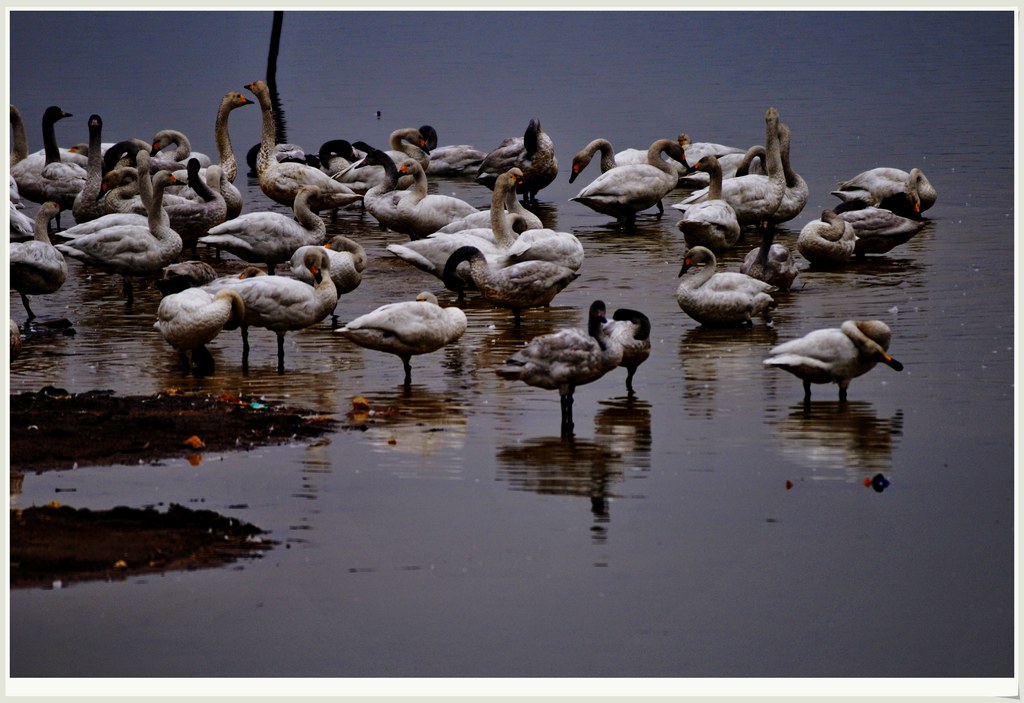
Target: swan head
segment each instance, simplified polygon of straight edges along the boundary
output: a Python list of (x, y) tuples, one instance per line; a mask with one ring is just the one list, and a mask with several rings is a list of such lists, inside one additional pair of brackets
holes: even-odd
[(58, 120), (73, 116), (72, 114), (66, 112), (58, 106), (54, 105), (49, 107), (44, 111), (43, 118), (43, 124), (55, 124)]
[(324, 279), (324, 274), (329, 270), (330, 260), (327, 254), (322, 248), (316, 247), (312, 247), (306, 251), (303, 257), (303, 266), (309, 271), (313, 278), (316, 285), (319, 285)]
[(436, 130), (430, 125), (423, 125), (418, 129), (424, 140), (424, 144), (422, 148), (429, 153), (432, 150), (437, 148), (438, 142), (438, 136)]
[(708, 173), (713, 173), (716, 169), (720, 171), (721, 167), (717, 157), (713, 155), (708, 155), (703, 157), (694, 164), (688, 167), (687, 174), (698, 171)]
[(423, 173), (422, 166), (416, 161), (412, 159), (404, 159), (397, 167), (398, 172), (403, 175), (408, 175), (416, 177)]
[(320, 147), (318, 151), (318, 157), (322, 165), (329, 163), (332, 157), (339, 156), (344, 159), (351, 162), (357, 161), (359, 158), (355, 152), (351, 143), (343, 139), (335, 139), (324, 142)]
[(96, 114), (94, 114), (89, 117), (88, 123), (88, 127), (90, 134), (96, 133), (98, 134), (102, 128), (102, 120), (100, 116)]
[(604, 346), (600, 339), (600, 335), (603, 325), (607, 323), (606, 314), (606, 307), (604, 302), (600, 300), (596, 300), (590, 304), (588, 315), (588, 332), (590, 336), (597, 338), (603, 350)]
[(684, 257), (682, 266), (678, 275), (680, 277), (687, 271), (694, 266), (700, 264), (716, 264), (716, 259), (712, 251), (702, 246), (697, 246), (688, 250)]
[(862, 354), (872, 357), (898, 371), (903, 369), (903, 364), (890, 356), (887, 352), (891, 339), (891, 329), (883, 322), (879, 320), (847, 320), (842, 324), (840, 329), (852, 340)]
[(627, 321), (635, 324), (637, 328), (633, 335), (635, 340), (645, 340), (650, 338), (651, 326), (649, 318), (643, 313), (632, 309), (621, 308), (616, 310), (613, 316), (613, 320), (620, 321)]
[(223, 103), (232, 109), (246, 105), (255, 104), (254, 101), (250, 100), (240, 93), (236, 91), (231, 91), (225, 95)]
[(466, 284), (457, 274), (457, 267), (463, 262), (472, 261), (478, 259), (485, 259), (482, 253), (478, 248), (471, 246), (462, 246), (454, 251), (449, 257), (444, 267), (441, 278), (446, 288), (451, 291), (460, 292), (466, 290)]
[(423, 291), (417, 295), (415, 300), (418, 302), (430, 303), (435, 305), (439, 304), (436, 296), (432, 293), (428, 291)]

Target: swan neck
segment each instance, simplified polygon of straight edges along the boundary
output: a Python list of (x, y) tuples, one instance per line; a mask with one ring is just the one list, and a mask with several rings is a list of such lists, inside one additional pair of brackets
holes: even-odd
[(513, 201), (517, 200), (509, 178), (502, 176), (499, 187), (496, 187), (492, 195), (492, 201), (490, 211), (490, 223), (496, 241), (499, 247), (503, 249), (511, 245), (515, 238), (508, 228), (508, 220), (505, 213), (505, 206), (509, 199), (509, 192)]
[(261, 176), (271, 167), (275, 158), (276, 138), (276, 123), (270, 99), (265, 90), (261, 89), (257, 95), (261, 109), (262, 115), (261, 144), (257, 157), (257, 173)]
[(12, 149), (10, 157), (10, 165), (12, 166), (27, 157), (28, 153), (28, 142), (27, 135), (22, 117), (19, 111), (13, 106), (11, 106), (10, 113), (10, 120), (13, 133), (12, 140)]
[(43, 136), (45, 156), (45, 164), (60, 162), (61, 161), (55, 133), (55, 121), (49, 117), (43, 120)]
[(709, 200), (716, 200), (722, 198), (722, 194), (723, 172), (721, 166), (716, 160), (710, 164), (709, 170), (710, 182), (707, 196)]
[(237, 175), (237, 159), (234, 153), (228, 130), (228, 119), (233, 106), (227, 101), (223, 101), (218, 111), (215, 122), (215, 138), (221, 167), (225, 176), (229, 182), (233, 182)]

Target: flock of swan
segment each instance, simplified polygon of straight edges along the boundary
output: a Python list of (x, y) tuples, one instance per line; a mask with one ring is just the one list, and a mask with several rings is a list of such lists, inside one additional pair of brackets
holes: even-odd
[[(21, 113), (11, 105), (11, 287), (19, 293), (30, 323), (35, 317), (28, 297), (57, 293), (68, 276), (67, 258), (123, 277), (125, 296), (132, 302), (132, 279), (161, 279), (155, 330), (182, 356), (185, 372), (212, 372), (212, 358), (205, 347), (223, 330), (241, 329), (244, 369), (248, 362), (248, 328), (261, 326), (277, 334), (278, 373), (284, 373), (284, 334), (319, 324), (334, 312), (340, 296), (359, 287), (368, 254), (352, 237), (329, 234), (320, 212), (360, 207), (388, 230), (408, 236), (409, 241), (387, 245), (388, 253), (436, 277), (461, 300), (468, 292), (510, 312), (517, 327), (525, 310), (546, 306), (580, 275), (585, 250), (574, 234), (548, 229), (529, 207), (558, 174), (553, 141), (533, 118), (522, 137), (508, 137), (489, 153), (467, 145), (439, 146), (432, 127), (395, 129), (388, 150), (338, 139), (324, 144), (316, 157), (295, 156), (296, 147), (279, 143), (268, 85), (260, 79), (246, 86), (256, 101), (232, 90), (221, 100), (214, 125), (219, 161), (194, 151), (183, 133), (164, 129), (152, 139), (102, 143), (100, 116), (88, 118), (89, 143), (63, 149), (57, 146), (55, 124), (70, 115), (54, 105), (43, 114), (44, 149), (30, 154)], [(776, 290), (789, 290), (798, 271), (795, 254), (774, 239), (774, 227), (797, 216), (807, 203), (808, 186), (790, 164), (791, 133), (773, 106), (765, 112), (765, 143), (746, 149), (692, 141), (685, 135), (617, 153), (606, 139), (594, 139), (574, 156), (569, 181), (574, 183), (600, 151), (600, 173), (572, 199), (632, 230), (638, 213), (654, 207), (664, 214), (663, 200), (681, 186), (693, 191), (671, 207), (682, 212), (677, 225), (687, 246), (675, 296), (681, 310), (702, 325), (753, 324), (755, 317), (770, 322)], [(795, 250), (812, 265), (827, 265), (888, 251), (912, 238), (922, 228), (921, 214), (935, 203), (936, 192), (919, 169), (874, 168), (837, 185), (838, 204), (801, 228)], [(609, 321), (603, 301), (591, 304), (585, 329), (572, 328), (536, 337), (495, 370), (500, 377), (560, 392), (563, 433), (572, 433), (573, 391), (619, 367), (627, 369), (626, 388), (632, 396), (634, 373), (651, 354), (651, 322), (642, 312), (620, 308)], [(843, 401), (850, 381), (881, 362), (898, 371), (903, 367), (887, 353), (892, 331), (879, 320), (849, 320), (836, 329), (819, 329), (770, 349), (764, 363), (800, 377), (809, 402), (812, 384), (836, 383)], [(470, 322), (461, 308), (424, 291), (413, 301), (392, 301), (333, 330), (358, 346), (399, 356), (403, 363), (406, 387), (411, 384), (411, 357), (435, 351), (460, 339)], [(271, 211), (242, 212), (241, 193), (233, 184), (239, 170), (227, 128), (232, 110), (256, 103), (262, 112), (261, 143), (250, 153), (260, 189), (271, 200), (292, 209), (294, 217)], [(428, 193), (428, 176), (468, 176), (493, 191), (490, 210), (481, 210), (458, 198)], [(747, 254), (740, 271), (720, 271), (715, 254), (735, 247), (748, 227), (761, 233), (762, 244)], [(199, 244), (252, 264), (239, 275), (218, 276), (214, 267), (195, 259)], [(42, 204), (33, 222), (21, 212), (21, 198)], [(76, 224), (61, 229), (60, 215), (70, 210)], [(12, 319), (12, 353), (23, 343)], [(193, 259), (180, 261), (186, 247)]]

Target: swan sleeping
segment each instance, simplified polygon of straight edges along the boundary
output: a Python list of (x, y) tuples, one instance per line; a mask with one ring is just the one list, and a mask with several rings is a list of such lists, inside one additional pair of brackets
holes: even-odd
[(480, 165), (475, 181), (492, 189), (499, 175), (516, 166), (524, 173), (523, 182), (518, 189), (526, 203), (537, 203), (536, 195), (539, 191), (554, 181), (557, 176), (558, 168), (553, 141), (542, 129), (538, 118), (532, 118), (529, 123), (523, 137), (510, 137), (503, 140), (495, 149), (488, 153)]
[(779, 288), (787, 291), (791, 289), (793, 281), (799, 272), (799, 267), (790, 250), (782, 244), (773, 242), (775, 230), (774, 224), (770, 223), (767, 228), (762, 234), (762, 242), (759, 248), (749, 251), (740, 267), (740, 272)]
[(326, 253), (330, 261), (329, 275), (333, 279), (338, 296), (349, 293), (356, 289), (361, 283), (361, 274), (367, 264), (367, 257), (364, 248), (357, 242), (343, 235), (336, 235), (322, 247), (311, 245), (301, 246), (295, 250), (290, 261), (291, 271), (296, 278), (312, 285), (316, 282), (308, 268), (303, 264), (307, 250), (314, 247), (321, 249)]
[(779, 367), (803, 380), (805, 402), (809, 402), (811, 395), (811, 384), (837, 383), (839, 387), (839, 401), (847, 401), (847, 389), (851, 380), (870, 371), (879, 361), (900, 372), (904, 366), (887, 353), (891, 337), (891, 330), (884, 322), (876, 320), (861, 321), (847, 320), (840, 327), (815, 330), (802, 337), (773, 347), (763, 365)]
[(461, 309), (451, 306), (442, 309), (433, 293), (421, 292), (415, 300), (386, 304), (353, 320), (335, 331), (356, 344), (365, 348), (397, 355), (402, 361), (405, 373), (404, 384), (407, 388), (411, 385), (411, 356), (433, 352), (461, 338), (467, 327), (467, 317)]
[(617, 166), (605, 172), (584, 188), (571, 200), (585, 205), (596, 211), (616, 218), (618, 225), (631, 229), (635, 226), (635, 219), (638, 212), (659, 204), (662, 198), (675, 188), (678, 180), (677, 174), (661, 156), (663, 152), (681, 163), (685, 163), (682, 150), (677, 143), (667, 139), (660, 139), (651, 144), (648, 150), (646, 163)]
[(30, 321), (36, 317), (30, 307), (28, 295), (52, 294), (60, 289), (66, 280), (67, 272), (67, 265), (63, 256), (51, 243), (48, 234), (49, 223), (61, 209), (56, 202), (47, 202), (42, 204), (37, 214), (34, 226), (35, 239), (27, 242), (10, 242), (9, 247), (10, 269), (10, 286), (19, 292)]
[[(717, 263), (714, 253), (707, 248), (698, 246), (688, 251), (679, 274), (683, 279), (676, 291), (677, 303), (685, 313), (703, 325), (752, 324), (753, 316), (760, 316), (770, 323), (770, 313), (776, 304), (769, 292), (774, 290), (773, 286), (741, 273), (716, 271)], [(689, 270), (699, 264), (704, 264), (695, 272), (683, 277)]]
[(163, 297), (158, 307), (155, 327), (168, 344), (179, 351), (186, 374), (190, 368), (188, 353), (192, 353), (192, 367), (196, 367), (196, 375), (213, 372), (212, 358), (204, 346), (217, 337), (222, 329), (235, 329), (244, 321), (244, 301), (235, 289), (225, 288), (213, 293), (207, 290), (193, 287)]
[(573, 430), (572, 411), (575, 387), (595, 381), (620, 365), (624, 353), (622, 344), (605, 332), (605, 304), (598, 300), (590, 305), (587, 329), (569, 328), (534, 338), (524, 347), (510, 356), (496, 372), (500, 378), (521, 381), (531, 386), (559, 391), (561, 408), (561, 429), (563, 437), (571, 435)]
[(819, 219), (811, 221), (804, 225), (797, 238), (797, 248), (801, 255), (812, 263), (823, 264), (846, 262), (853, 258), (856, 245), (856, 235), (853, 225), (843, 219), (832, 210), (825, 210)]
[(852, 225), (856, 236), (854, 251), (854, 257), (862, 257), (868, 254), (882, 254), (910, 240), (924, 227), (925, 222), (903, 217), (887, 209), (874, 207), (865, 207), (838, 213), (839, 217)]

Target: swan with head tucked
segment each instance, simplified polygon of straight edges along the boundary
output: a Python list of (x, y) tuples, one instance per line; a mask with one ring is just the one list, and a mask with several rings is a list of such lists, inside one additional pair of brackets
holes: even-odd
[(241, 328), (243, 344), (243, 369), (247, 369), (249, 352), (248, 330), (250, 326), (267, 328), (277, 334), (278, 374), (284, 374), (284, 341), (286, 332), (308, 328), (324, 320), (336, 308), (338, 295), (334, 283), (329, 274), (330, 260), (325, 252), (320, 247), (313, 247), (305, 252), (303, 264), (313, 278), (315, 286), (290, 277), (269, 275), (257, 275), (250, 277), (234, 277), (218, 278), (203, 289), (214, 292), (226, 287), (237, 291), (245, 303), (245, 313)]
[[(762, 222), (772, 217), (781, 204), (786, 188), (785, 176), (782, 163), (780, 142), (778, 132), (779, 114), (775, 107), (769, 107), (765, 114), (765, 137), (768, 175), (752, 174), (723, 180), (721, 197), (731, 205), (735, 211), (741, 227)], [(672, 207), (685, 212), (691, 205), (708, 198), (708, 188), (694, 192)]]
[(496, 372), (500, 378), (521, 381), (531, 386), (559, 391), (561, 408), (561, 431), (564, 436), (571, 435), (573, 430), (572, 411), (576, 387), (595, 381), (619, 366), (623, 359), (623, 348), (616, 338), (606, 334), (605, 304), (599, 300), (592, 303), (589, 310), (587, 329), (569, 328), (536, 337), (521, 349), (512, 354)]
[(66, 255), (106, 271), (123, 275), (124, 281), (124, 290), (129, 303), (133, 302), (132, 276), (149, 276), (159, 274), (165, 266), (177, 260), (182, 251), (182, 239), (169, 225), (167, 216), (162, 207), (164, 187), (178, 182), (172, 174), (161, 171), (153, 179), (153, 193), (146, 224), (120, 224), (105, 228), (90, 234), (86, 234), (57, 245), (57, 249)]
[(797, 249), (802, 256), (812, 263), (818, 264), (839, 263), (848, 261), (853, 258), (856, 246), (856, 236), (854, 227), (832, 210), (825, 210), (819, 219), (810, 221), (802, 228), (797, 240)]
[(936, 191), (920, 169), (915, 167), (909, 173), (900, 169), (885, 167), (880, 167), (865, 171), (848, 180), (839, 182), (837, 190), (830, 192), (844, 202), (836, 210), (872, 206), (884, 208), (906, 217), (916, 217), (934, 205), (937, 197)]
[(336, 290), (339, 296), (355, 290), (361, 284), (361, 275), (367, 263), (367, 258), (363, 245), (343, 235), (336, 235), (323, 246), (307, 245), (297, 247), (290, 260), (291, 271), (295, 277), (312, 285), (315, 283), (313, 275), (303, 263), (307, 250), (313, 247), (322, 249), (327, 255), (330, 261), (329, 274), (335, 284)]
[(623, 347), (623, 356), (619, 366), (627, 369), (626, 387), (629, 395), (634, 395), (632, 381), (638, 367), (649, 358), (651, 351), (651, 324), (649, 318), (641, 312), (625, 308), (619, 308), (613, 315), (613, 320), (606, 323), (602, 334), (614, 340)]
[(556, 295), (578, 277), (578, 273), (570, 268), (548, 261), (524, 261), (501, 267), (488, 262), (477, 246), (463, 246), (456, 250), (448, 260), (442, 273), (442, 280), (450, 290), (461, 291), (467, 286), (457, 274), (458, 265), (468, 261), (471, 280), (484, 300), (497, 307), (511, 309), (514, 314), (514, 324), (518, 327), (521, 321), (521, 310), (548, 305)]
[(319, 205), (321, 209), (340, 207), (361, 200), (362, 196), (354, 192), (346, 186), (334, 180), (320, 169), (301, 163), (278, 161), (276, 157), (276, 128), (269, 88), (263, 80), (257, 80), (245, 87), (257, 97), (262, 113), (262, 137), (257, 158), (257, 170), (261, 190), (274, 201), (291, 207), (298, 191), (303, 185), (317, 185), (321, 191)]
[(852, 225), (856, 236), (854, 251), (854, 257), (862, 257), (868, 254), (883, 254), (908, 241), (924, 227), (925, 222), (900, 216), (888, 209), (873, 207), (865, 207), (838, 213), (839, 217)]
[(523, 182), (517, 191), (522, 194), (524, 202), (537, 203), (536, 195), (539, 191), (554, 181), (557, 176), (558, 166), (553, 142), (548, 134), (542, 130), (539, 119), (533, 118), (529, 123), (523, 137), (510, 137), (505, 139), (483, 159), (479, 167), (475, 181), (492, 189), (499, 175), (514, 167), (519, 167), (523, 172)]
[(617, 166), (603, 173), (570, 200), (581, 203), (600, 213), (615, 217), (619, 226), (634, 228), (637, 213), (650, 207), (659, 205), (662, 198), (675, 188), (678, 180), (677, 172), (660, 156), (664, 153), (680, 162), (685, 163), (683, 152), (677, 143), (667, 139), (659, 139), (652, 143), (648, 150), (646, 163)]
[(326, 225), (315, 209), (320, 190), (315, 186), (307, 185), (300, 188), (293, 202), (294, 218), (277, 212), (267, 211), (248, 213), (210, 228), (208, 233), (199, 239), (200, 243), (223, 249), (249, 263), (265, 263), (269, 273), (273, 274), (277, 265), (290, 261), (294, 252), (302, 246), (322, 244), (326, 236)]
[[(717, 271), (717, 263), (714, 253), (708, 248), (697, 246), (686, 253), (679, 275), (682, 279), (676, 291), (677, 303), (685, 313), (703, 325), (752, 324), (752, 318), (758, 315), (770, 323), (771, 310), (777, 305), (769, 292), (775, 289), (769, 284), (741, 273)], [(699, 264), (703, 264), (693, 273), (685, 274)]]
[(481, 150), (466, 144), (455, 145), (437, 146), (437, 132), (431, 125), (424, 125), (419, 128), (420, 134), (425, 138), (427, 149), (429, 153), (429, 164), (426, 170), (428, 176), (440, 175), (450, 176), (475, 175), (487, 154)]
[(858, 321), (846, 320), (840, 327), (814, 330), (803, 337), (777, 345), (769, 351), (770, 356), (763, 361), (764, 365), (781, 368), (803, 380), (805, 403), (810, 401), (812, 383), (819, 384), (836, 383), (839, 387), (839, 401), (847, 401), (847, 389), (852, 379), (865, 374), (881, 362), (900, 372), (904, 366), (887, 353), (891, 338), (891, 330), (884, 322), (877, 320)]
[(434, 352), (461, 338), (467, 327), (466, 314), (459, 308), (452, 306), (442, 308), (433, 293), (421, 292), (414, 301), (406, 301), (386, 304), (353, 320), (335, 331), (354, 343), (365, 348), (397, 355), (402, 361), (404, 369), (404, 386), (411, 386), (411, 356)]
[(27, 242), (11, 242), (9, 246), (10, 270), (10, 286), (19, 292), (30, 321), (36, 317), (30, 306), (28, 296), (54, 293), (62, 287), (67, 277), (67, 265), (63, 256), (51, 243), (48, 234), (49, 223), (61, 209), (56, 202), (47, 202), (42, 204), (37, 214), (34, 226), (35, 239)]
[[(213, 372), (213, 361), (205, 345), (218, 336), (222, 329), (236, 329), (244, 319), (244, 301), (235, 289), (225, 288), (213, 293), (201, 288), (191, 287), (162, 298), (157, 311), (157, 321), (153, 324), (165, 341), (180, 353), (185, 373), (193, 366), (196, 370), (196, 375)], [(189, 351), (192, 355), (191, 366), (188, 359)]]
[(736, 213), (732, 206), (721, 197), (723, 178), (722, 169), (718, 160), (713, 154), (703, 157), (694, 164), (692, 168), (710, 175), (707, 199), (692, 205), (683, 212), (683, 216), (677, 223), (677, 227), (683, 234), (686, 247), (703, 246), (716, 251), (726, 249), (735, 245), (740, 237), (741, 229)]

